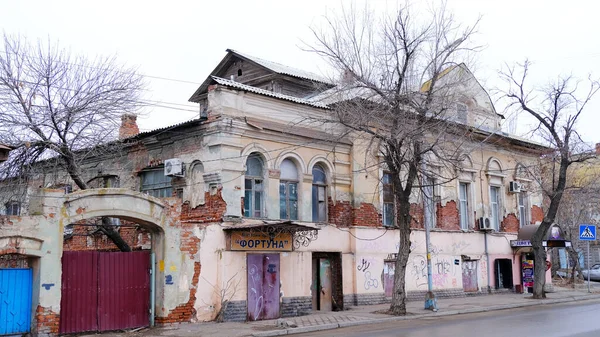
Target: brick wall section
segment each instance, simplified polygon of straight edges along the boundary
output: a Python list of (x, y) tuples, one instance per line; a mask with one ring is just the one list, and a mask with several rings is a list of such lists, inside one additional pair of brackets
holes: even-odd
[(538, 205), (533, 205), (531, 208), (531, 224), (534, 224), (538, 222), (542, 222), (544, 217), (544, 213), (541, 207), (537, 206)]
[(519, 221), (515, 214), (514, 213), (510, 213), (505, 217), (504, 217), (500, 225), (500, 231), (513, 233), (517, 233), (519, 230), (520, 226)]
[(424, 213), (422, 205), (414, 203), (410, 205), (410, 214), (412, 218), (411, 223), (411, 228), (418, 228), (423, 229), (424, 227)]
[[(198, 223), (217, 222), (222, 221), (227, 206), (222, 197), (222, 188), (219, 188), (213, 196), (208, 192), (205, 193), (205, 204), (197, 206), (196, 208), (190, 208), (189, 203), (183, 203), (181, 210), (181, 222), (191, 222)], [(243, 197), (242, 199), (242, 209), (243, 207)]]
[(165, 317), (156, 317), (155, 322), (158, 324), (167, 324), (174, 323), (189, 322), (193, 319), (196, 314), (196, 310), (194, 308), (194, 304), (196, 300), (196, 294), (201, 268), (200, 262), (194, 262), (194, 274), (192, 280), (192, 285), (190, 289), (190, 296), (188, 302), (185, 303), (178, 306), (174, 309)]
[(380, 214), (379, 213), (373, 204), (367, 203), (361, 203), (358, 208), (353, 209), (353, 226), (366, 226), (373, 227), (382, 226)]
[(36, 328), (37, 336), (41, 336), (58, 335), (59, 327), (60, 316), (56, 313), (49, 309), (38, 305), (36, 309), (35, 318), (36, 324)]
[(328, 201), (328, 219), (329, 223), (338, 225), (339, 226), (343, 226), (350, 227), (353, 223), (353, 209), (350, 201), (343, 201), (339, 200), (334, 204), (332, 199), (329, 196)]
[[(116, 245), (105, 235), (100, 232), (93, 233), (97, 227), (89, 226), (79, 226), (74, 223), (73, 232), (73, 236), (64, 240), (63, 245), (64, 251), (84, 251), (88, 250), (107, 251), (119, 251)], [(118, 232), (121, 236), (133, 250), (140, 250), (144, 248), (148, 249), (151, 245), (151, 233), (140, 227), (121, 227)], [(132, 224), (131, 222), (121, 221), (122, 224)]]
[(447, 202), (445, 206), (442, 206), (441, 203), (437, 203), (436, 208), (436, 228), (447, 230), (460, 230), (459, 214), (457, 205), (455, 201), (452, 200)]

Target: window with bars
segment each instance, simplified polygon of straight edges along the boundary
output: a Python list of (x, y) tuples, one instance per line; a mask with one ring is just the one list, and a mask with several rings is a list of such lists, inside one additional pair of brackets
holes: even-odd
[(172, 197), (173, 192), (172, 188), (171, 177), (164, 175), (164, 168), (162, 166), (142, 171), (140, 174), (141, 180), (141, 186), (140, 190), (144, 193), (159, 198)]
[(383, 226), (395, 226), (395, 208), (393, 184), (392, 177), (389, 172), (384, 172), (382, 181), (383, 197)]
[(289, 159), (286, 159), (282, 161), (280, 168), (280, 219), (298, 220), (298, 171), (296, 166), (293, 161)]
[(259, 218), (264, 217), (263, 207), (264, 173), (264, 166), (262, 158), (257, 154), (251, 154), (248, 158), (246, 164), (245, 183), (244, 206), (244, 217)]
[(324, 167), (319, 164), (315, 164), (313, 168), (312, 173), (313, 177), (312, 192), (312, 206), (313, 222), (327, 222), (327, 178)]

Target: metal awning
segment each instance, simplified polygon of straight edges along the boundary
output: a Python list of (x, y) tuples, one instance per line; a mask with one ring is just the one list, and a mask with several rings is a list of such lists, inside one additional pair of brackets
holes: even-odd
[(535, 232), (536, 232), (539, 227), (539, 225), (526, 225), (519, 229), (517, 237), (517, 240), (531, 240), (531, 238)]
[(290, 221), (268, 221), (266, 220), (254, 222), (253, 220), (246, 220), (249, 222), (225, 227), (222, 229), (227, 232), (245, 232), (261, 234), (271, 236), (275, 236), (281, 233), (288, 233), (293, 235), (293, 243), (295, 248), (299, 248), (301, 245), (307, 247), (310, 243), (318, 238), (318, 232), (321, 228), (305, 224), (301, 224)]
[[(558, 225), (554, 224), (548, 229), (545, 240), (543, 242), (543, 247), (567, 247), (571, 245), (571, 241), (565, 240), (564, 233)], [(511, 240), (510, 244), (512, 248), (526, 248), (531, 247), (531, 239), (534, 234), (538, 229), (541, 225), (527, 225), (522, 227), (519, 231), (517, 236), (517, 240)]]

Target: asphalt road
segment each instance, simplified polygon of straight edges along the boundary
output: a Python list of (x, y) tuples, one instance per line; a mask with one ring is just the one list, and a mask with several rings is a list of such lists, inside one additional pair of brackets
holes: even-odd
[(550, 337), (600, 337), (600, 300), (568, 304), (539, 306), (482, 313), (410, 320), (360, 326), (296, 335), (304, 337), (356, 337), (360, 336), (377, 337), (493, 337), (520, 336), (533, 337), (537, 336)]

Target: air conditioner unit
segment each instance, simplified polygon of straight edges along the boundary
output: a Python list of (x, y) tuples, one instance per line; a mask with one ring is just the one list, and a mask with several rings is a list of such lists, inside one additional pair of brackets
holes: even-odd
[(523, 187), (521, 183), (520, 182), (512, 181), (509, 184), (509, 192), (513, 193), (517, 193), (521, 192), (522, 187)]
[(490, 218), (486, 217), (480, 217), (479, 220), (479, 229), (482, 230), (493, 230)]
[(175, 158), (171, 158), (173, 159), (169, 159), (165, 160), (164, 167), (164, 175), (166, 176), (170, 176), (183, 177), (184, 175), (184, 165), (181, 159)]

